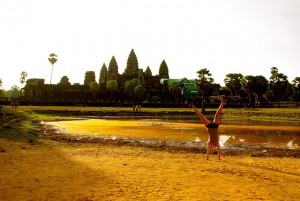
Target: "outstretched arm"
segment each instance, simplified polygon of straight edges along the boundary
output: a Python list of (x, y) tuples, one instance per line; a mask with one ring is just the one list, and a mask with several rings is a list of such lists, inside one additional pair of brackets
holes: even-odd
[(201, 119), (204, 125), (206, 126), (211, 123), (197, 108), (195, 108), (195, 107), (193, 104), (191, 105), (193, 109), (194, 109), (196, 113)]
[(219, 107), (215, 115), (213, 123), (218, 124), (219, 124), (219, 120), (221, 112), (223, 108), (224, 104), (225, 100), (224, 102), (224, 97), (222, 97), (220, 106)]

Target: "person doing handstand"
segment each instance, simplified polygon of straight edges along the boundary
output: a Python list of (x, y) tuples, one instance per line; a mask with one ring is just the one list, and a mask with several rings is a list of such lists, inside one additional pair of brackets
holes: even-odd
[(199, 110), (198, 111), (192, 103), (192, 108), (194, 109), (196, 113), (201, 119), (203, 123), (206, 127), (208, 131), (209, 136), (208, 140), (207, 149), (207, 161), (209, 158), (210, 149), (213, 147), (215, 147), (217, 148), (218, 156), (219, 161), (220, 159), (220, 149), (218, 132), (219, 122), (220, 115), (224, 105), (224, 98), (222, 97), (220, 106), (219, 107), (215, 114), (214, 119), (212, 123), (211, 123)]

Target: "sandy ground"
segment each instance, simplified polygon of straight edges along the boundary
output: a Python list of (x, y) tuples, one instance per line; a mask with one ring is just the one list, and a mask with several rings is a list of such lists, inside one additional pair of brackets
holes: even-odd
[(242, 155), (238, 156), (223, 156), (221, 161), (218, 161), (216, 155), (211, 155), (210, 160), (206, 160), (204, 155), (199, 153), (171, 152), (140, 147), (103, 145), (92, 143), (66, 143), (54, 141), (45, 141), (39, 144), (32, 145), (27, 143), (11, 141), (4, 139), (0, 139), (0, 200), (114, 200), (250, 200), (300, 200), (300, 159), (290, 158), (254, 157)]

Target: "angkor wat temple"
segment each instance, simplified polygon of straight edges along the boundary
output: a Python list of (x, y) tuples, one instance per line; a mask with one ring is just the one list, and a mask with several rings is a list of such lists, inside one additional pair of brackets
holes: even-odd
[[(146, 77), (148, 76), (139, 77), (141, 84), (144, 88), (143, 99), (138, 99), (133, 95), (128, 94), (125, 89), (126, 80), (124, 76), (120, 76), (117, 78), (118, 88), (115, 92), (110, 92), (107, 88), (106, 83), (100, 84), (97, 93), (92, 93), (90, 85), (86, 83), (82, 85), (77, 83), (71, 85), (70, 83), (46, 84), (44, 79), (28, 79), (24, 88), (23, 89), (23, 101), (31, 105), (85, 105), (94, 106), (125, 105), (129, 105), (138, 103), (149, 104), (168, 104), (180, 102), (184, 99), (197, 98), (199, 94), (196, 88), (193, 80), (189, 80), (185, 78), (181, 79), (161, 79), (157, 76)], [(178, 83), (180, 87), (177, 94), (171, 94), (169, 88), (172, 83)]]

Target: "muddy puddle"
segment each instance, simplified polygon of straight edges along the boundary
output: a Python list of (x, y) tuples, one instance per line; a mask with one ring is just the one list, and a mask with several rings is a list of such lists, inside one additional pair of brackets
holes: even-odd
[[(73, 135), (95, 137), (100, 137), (112, 139), (142, 139), (143, 141), (160, 140), (170, 142), (186, 143), (193, 145), (206, 142), (208, 137), (206, 129), (203, 124), (191, 122), (180, 122), (157, 119), (145, 120), (123, 120), (101, 119), (88, 119), (86, 120), (48, 122), (47, 124), (55, 127), (61, 133)], [(249, 125), (249, 121), (248, 124), (234, 125), (222, 124), (219, 128), (220, 145), (224, 148), (247, 145), (254, 146), (259, 146), (275, 148), (281, 148), (296, 149), (300, 148), (300, 130), (299, 126), (281, 125)]]

